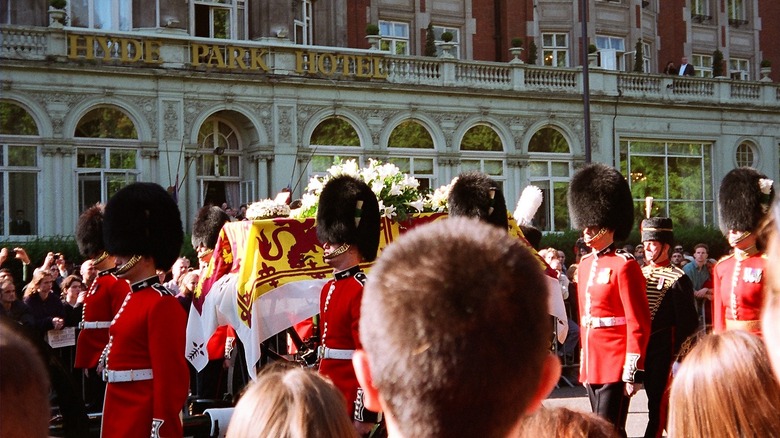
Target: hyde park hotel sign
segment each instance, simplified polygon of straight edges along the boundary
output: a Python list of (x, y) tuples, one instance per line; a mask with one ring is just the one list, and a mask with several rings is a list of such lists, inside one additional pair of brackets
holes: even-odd
[[(163, 55), (167, 50), (189, 50), (189, 65), (195, 68), (207, 68), (231, 71), (243, 71), (257, 73), (267, 73), (271, 71), (266, 62), (272, 52), (268, 47), (191, 43), (179, 45), (177, 40), (166, 40), (175, 43), (166, 47), (161, 39), (77, 34), (70, 33), (68, 37), (68, 59), (108, 62), (116, 64), (129, 64), (162, 65), (165, 61)], [(347, 54), (308, 50), (299, 50), (273, 47), (274, 55), (287, 54), (295, 57), (295, 73), (303, 75), (338, 76), (357, 78), (386, 79), (387, 74), (383, 66), (383, 56)]]

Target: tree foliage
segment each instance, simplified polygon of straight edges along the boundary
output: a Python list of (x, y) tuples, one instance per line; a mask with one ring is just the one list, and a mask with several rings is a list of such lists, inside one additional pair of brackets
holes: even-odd
[(713, 77), (718, 77), (723, 76), (723, 54), (720, 50), (716, 50), (713, 52), (712, 63), (712, 69)]
[(435, 42), (435, 36), (432, 22), (430, 22), (426, 30), (426, 37), (425, 44), (424, 55), (428, 57), (436, 57), (437, 53)]
[(360, 139), (354, 127), (349, 122), (342, 118), (336, 117), (332, 117), (323, 121), (317, 126), (312, 134), (310, 144), (315, 145), (357, 146), (360, 147)]
[(138, 139), (138, 135), (135, 127), (131, 119), (123, 112), (115, 108), (105, 107), (100, 107), (92, 110), (88, 113), (80, 120), (75, 133), (75, 137), (98, 138)]
[(480, 124), (469, 129), (464, 136), (461, 143), (461, 150), (478, 151), (503, 151), (503, 145), (500, 138), (495, 130), (488, 125)]
[(639, 73), (643, 72), (644, 62), (643, 49), (643, 45), (641, 40), (636, 42), (635, 49), (634, 66), (633, 71)]
[(535, 65), (537, 61), (538, 53), (538, 48), (533, 39), (529, 43), (526, 62), (528, 64)]
[(392, 132), (388, 140), (388, 148), (404, 148), (427, 149), (434, 149), (433, 141), (429, 132), (418, 122), (411, 120), (406, 120), (399, 124)]
[(28, 112), (20, 106), (9, 102), (0, 102), (0, 134), (17, 135), (38, 135), (38, 129), (36, 123)]

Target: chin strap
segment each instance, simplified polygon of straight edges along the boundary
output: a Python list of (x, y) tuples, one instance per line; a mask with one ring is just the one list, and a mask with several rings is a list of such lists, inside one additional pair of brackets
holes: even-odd
[(130, 270), (143, 258), (139, 255), (134, 255), (124, 264), (118, 267), (114, 274), (118, 276), (126, 273)]
[(605, 228), (601, 228), (598, 233), (591, 237), (589, 237), (586, 235), (583, 236), (584, 243), (589, 246), (591, 242), (595, 241), (602, 237), (607, 231), (607, 229)]
[(93, 259), (93, 265), (96, 266), (98, 265), (107, 259), (109, 255), (106, 251), (104, 251), (99, 255)]
[(350, 245), (345, 243), (339, 247), (335, 250), (328, 254), (323, 256), (324, 260), (329, 260), (334, 258), (344, 253), (350, 249)]
[(743, 233), (732, 239), (730, 239), (729, 244), (733, 247), (734, 247), (742, 241), (744, 240), (751, 235), (751, 231), (744, 231)]

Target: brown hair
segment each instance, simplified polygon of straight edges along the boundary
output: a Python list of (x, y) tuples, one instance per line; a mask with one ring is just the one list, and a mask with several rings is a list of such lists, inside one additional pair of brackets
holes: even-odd
[(524, 418), (521, 432), (517, 438), (534, 438), (546, 436), (562, 438), (618, 438), (619, 434), (614, 426), (606, 420), (591, 413), (576, 411), (563, 407), (541, 408), (536, 412)]
[(26, 288), (24, 295), (24, 297), (30, 296), (34, 293), (38, 292), (40, 284), (46, 276), (54, 278), (50, 271), (41, 269), (35, 269), (32, 279)]
[(60, 285), (60, 289), (63, 291), (63, 295), (65, 294), (64, 293), (74, 282), (78, 282), (82, 284), (83, 287), (84, 283), (81, 277), (77, 275), (68, 275), (68, 276), (64, 278)]
[(547, 290), (540, 262), (527, 247), (502, 229), (468, 218), (448, 218), (412, 229), (385, 249), (371, 272), (363, 294), (360, 325), (360, 337), (367, 356), (373, 383), (390, 414), (396, 419), (402, 435), (410, 437), (493, 436), (509, 432), (529, 405), (542, 377), (543, 365), (549, 354), (549, 317), (547, 313)]
[(745, 331), (731, 330), (703, 337), (685, 358), (671, 388), (669, 427), (669, 437), (753, 437), (780, 436), (780, 418), (776, 415), (780, 405), (780, 387), (772, 371), (766, 349), (761, 339)]
[(0, 399), (3, 407), (2, 418), (0, 422), (0, 437), (15, 437), (46, 438), (49, 434), (49, 377), (37, 348), (32, 345), (17, 328), (5, 321), (0, 321), (0, 383)]
[(346, 411), (344, 398), (330, 381), (311, 370), (300, 368), (292, 368), (279, 365), (270, 365), (261, 372), (256, 381), (250, 384), (237, 404), (229, 425), (226, 436), (230, 438), (269, 437), (304, 438), (357, 438), (357, 433)]

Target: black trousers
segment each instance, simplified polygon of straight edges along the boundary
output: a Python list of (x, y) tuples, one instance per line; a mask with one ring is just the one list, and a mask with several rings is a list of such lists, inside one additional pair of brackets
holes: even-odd
[(664, 350), (653, 352), (648, 347), (648, 353), (645, 364), (645, 375), (644, 386), (648, 400), (648, 424), (644, 436), (652, 438), (656, 437), (666, 426), (667, 418), (666, 411), (663, 407), (665, 395), (671, 369), (672, 361), (671, 351)]
[(627, 435), (625, 428), (629, 406), (630, 398), (624, 394), (625, 386), (625, 382), (616, 382), (605, 384), (587, 384), (586, 388), (593, 413), (607, 420), (615, 426), (621, 437), (626, 437)]

